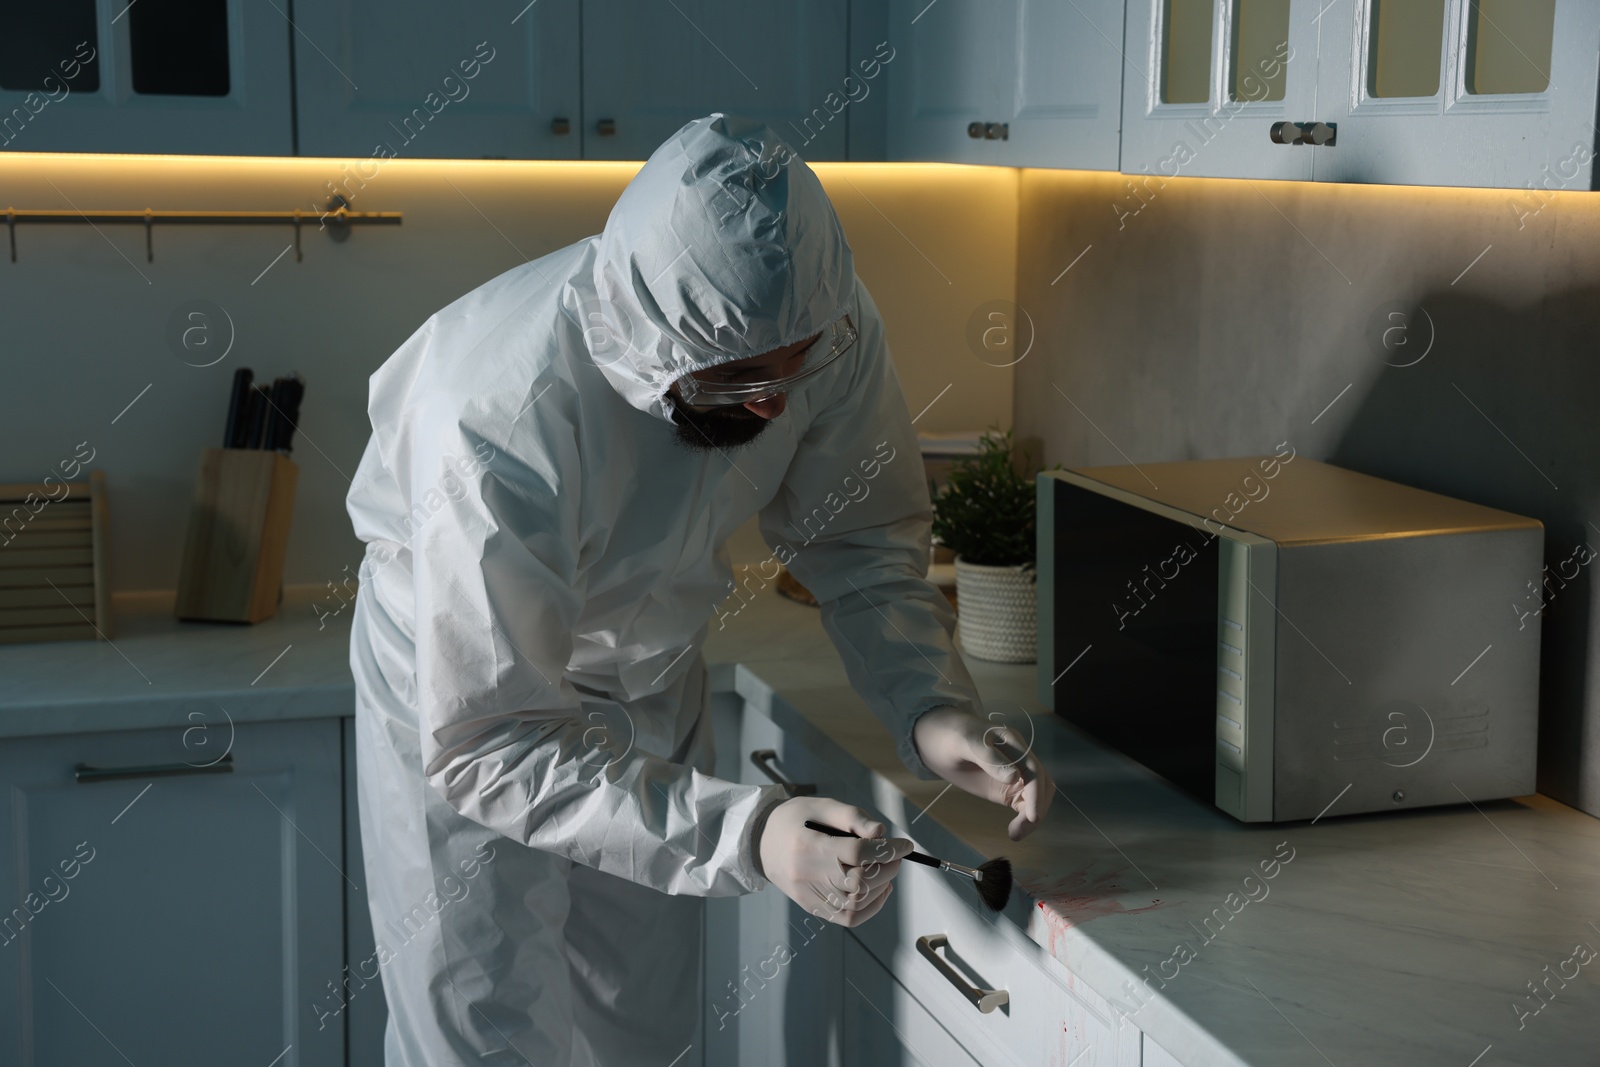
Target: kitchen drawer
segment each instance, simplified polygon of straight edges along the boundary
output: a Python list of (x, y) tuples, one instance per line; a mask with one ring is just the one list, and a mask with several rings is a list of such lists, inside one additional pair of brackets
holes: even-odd
[[(917, 864), (903, 863), (890, 901), (881, 912), (852, 933), (958, 1041), (982, 1063), (1059, 1067), (1112, 1067), (1139, 1063), (1139, 1033), (1129, 1025), (1119, 1030), (1107, 1004), (1090, 991), (1070, 989), (1048, 972), (1047, 961), (1030, 959), (1031, 944), (1003, 918), (986, 919), (959, 895), (973, 891), (950, 875)], [(984, 1013), (956, 983), (957, 977), (967, 988), (1006, 991), (1008, 1002)], [(918, 943), (920, 938), (934, 939), (925, 949), (935, 951), (946, 967), (934, 964)]]
[(939, 1021), (856, 940), (847, 934), (844, 940), (842, 1039), (843, 1067), (976, 1067), (980, 1066)]

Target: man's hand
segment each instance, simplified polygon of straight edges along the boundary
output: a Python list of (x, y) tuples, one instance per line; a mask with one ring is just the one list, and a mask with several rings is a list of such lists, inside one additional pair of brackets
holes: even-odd
[(939, 707), (920, 715), (912, 732), (917, 751), (928, 768), (944, 779), (977, 796), (1010, 807), (1017, 813), (1008, 826), (1008, 837), (1018, 841), (1038, 827), (1048, 809), (1054, 792), (1053, 779), (1013, 729), (954, 707)]
[[(795, 797), (773, 807), (754, 844), (766, 879), (806, 911), (839, 925), (852, 928), (875, 915), (886, 902), (903, 856), (913, 850), (910, 840), (884, 837), (886, 828), (859, 808), (826, 798)], [(807, 820), (856, 833), (858, 838), (836, 838), (803, 826)]]

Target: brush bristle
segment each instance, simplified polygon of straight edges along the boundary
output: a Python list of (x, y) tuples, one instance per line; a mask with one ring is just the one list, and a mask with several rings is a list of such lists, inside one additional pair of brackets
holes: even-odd
[(1013, 883), (1012, 869), (1008, 860), (1002, 857), (983, 863), (979, 868), (981, 878), (975, 883), (980, 898), (986, 907), (995, 912), (1003, 911), (1010, 897)]

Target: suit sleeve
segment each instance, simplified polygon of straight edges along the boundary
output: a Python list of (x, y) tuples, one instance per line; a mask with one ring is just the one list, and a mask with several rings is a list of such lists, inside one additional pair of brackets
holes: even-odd
[(840, 654), (852, 685), (895, 738), (899, 757), (919, 778), (936, 778), (916, 753), (911, 734), (918, 717), (936, 706), (954, 706), (981, 714), (981, 701), (952, 639), (956, 620), (946, 598), (926, 577), (930, 555), (932, 510), (923, 465), (906, 404), (885, 341), (883, 323), (865, 288), (858, 285), (858, 345), (841, 359), (850, 369), (834, 377), (785, 477), (784, 486), (762, 512), (759, 526), (777, 558), (819, 599), (823, 626)]
[[(413, 548), (418, 713), (424, 774), (430, 784), (461, 815), (515, 840), (663, 892), (710, 896), (754, 891), (767, 885), (751, 848), (751, 829), (784, 794), (781, 788), (734, 784), (634, 748), (582, 718), (579, 695), (564, 677), (586, 589), (580, 542), (578, 458), (573, 428), (554, 403), (542, 405), (540, 422), (474, 413), (469, 420), (458, 400), (430, 406), (439, 418), (419, 417), (412, 450), (409, 501), (421, 518)], [(478, 461), (471, 474), (462, 474), (464, 456)]]

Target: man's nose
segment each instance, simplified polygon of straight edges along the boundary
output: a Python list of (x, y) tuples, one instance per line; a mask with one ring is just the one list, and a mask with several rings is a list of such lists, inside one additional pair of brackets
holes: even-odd
[(748, 402), (743, 405), (746, 409), (768, 420), (775, 418), (782, 414), (786, 407), (787, 399), (785, 394), (779, 394), (774, 396), (754, 401)]

